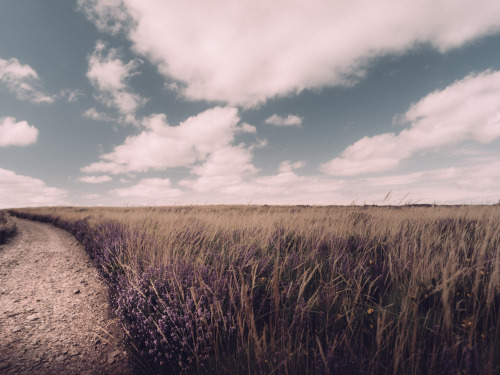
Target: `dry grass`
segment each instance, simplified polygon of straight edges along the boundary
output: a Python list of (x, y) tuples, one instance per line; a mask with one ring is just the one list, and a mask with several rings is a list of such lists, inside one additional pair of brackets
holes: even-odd
[(358, 374), (499, 373), (500, 367), (500, 206), (430, 207), (323, 207), (205, 206), (200, 207), (102, 208), (44, 208), (15, 210), (19, 214), (40, 219), (45, 218), (75, 232), (85, 229), (87, 236), (80, 232), (80, 237), (94, 255), (115, 296), (114, 307), (130, 336), (130, 343), (145, 358), (144, 366), (153, 372), (252, 373), (277, 374)]
[(6, 211), (0, 211), (0, 244), (2, 244), (6, 242), (8, 238), (12, 237), (15, 235), (16, 231), (16, 226), (15, 222)]

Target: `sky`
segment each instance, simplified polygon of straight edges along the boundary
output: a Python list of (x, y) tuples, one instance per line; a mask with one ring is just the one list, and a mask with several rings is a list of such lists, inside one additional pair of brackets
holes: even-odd
[(500, 202), (500, 2), (496, 0), (237, 0), (7, 0), (0, 2), (0, 208), (55, 205), (110, 206), (217, 204), (448, 204), (492, 204)]

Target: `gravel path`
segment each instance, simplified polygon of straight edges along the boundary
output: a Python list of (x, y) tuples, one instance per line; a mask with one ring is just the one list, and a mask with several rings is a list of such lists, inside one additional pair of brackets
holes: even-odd
[(0, 246), (0, 374), (132, 374), (125, 352), (114, 337), (119, 337), (119, 329), (116, 322), (109, 317), (106, 290), (100, 282), (87, 254), (72, 235), (51, 225), (16, 218), (19, 234), (4, 245)]

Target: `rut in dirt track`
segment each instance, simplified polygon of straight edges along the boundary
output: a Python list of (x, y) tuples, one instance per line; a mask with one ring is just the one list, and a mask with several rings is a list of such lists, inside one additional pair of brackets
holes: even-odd
[(106, 289), (99, 279), (88, 256), (72, 235), (51, 225), (16, 218), (18, 234), (5, 245), (0, 246), (0, 374), (132, 374), (125, 352), (116, 339), (120, 332), (116, 321), (110, 318)]

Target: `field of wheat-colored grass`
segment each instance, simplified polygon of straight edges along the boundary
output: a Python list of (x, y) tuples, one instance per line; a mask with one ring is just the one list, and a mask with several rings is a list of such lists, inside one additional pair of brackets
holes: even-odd
[(100, 273), (109, 286), (112, 306), (123, 325), (128, 345), (142, 368), (151, 373), (283, 374), (495, 374), (500, 373), (500, 206), (370, 207), (189, 206), (184, 207), (114, 208), (89, 208), (69, 207), (18, 209), (10, 211), (17, 216), (51, 222), (72, 232), (91, 254)]
[(15, 235), (16, 231), (16, 226), (15, 222), (11, 217), (6, 211), (0, 211), (0, 244), (2, 244), (6, 242), (8, 238), (12, 237)]

